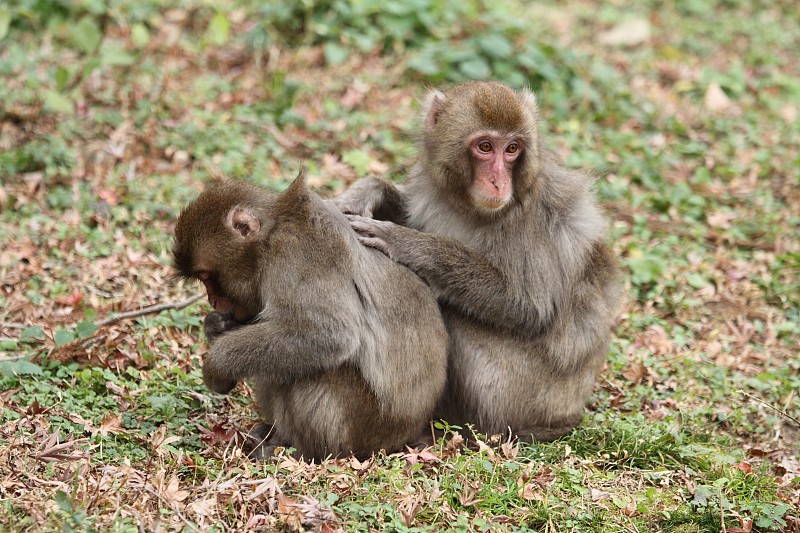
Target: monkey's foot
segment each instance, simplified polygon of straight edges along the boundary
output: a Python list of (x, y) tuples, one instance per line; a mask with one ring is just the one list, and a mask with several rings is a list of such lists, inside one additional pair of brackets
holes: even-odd
[(275, 454), (276, 449), (282, 447), (282, 444), (278, 443), (274, 433), (274, 425), (265, 423), (259, 423), (249, 431), (243, 447), (244, 453), (252, 460), (256, 462), (267, 461), (271, 459)]

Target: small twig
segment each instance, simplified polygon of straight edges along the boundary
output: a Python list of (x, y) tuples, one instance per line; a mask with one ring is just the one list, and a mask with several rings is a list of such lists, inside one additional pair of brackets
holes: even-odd
[(98, 322), (96, 326), (101, 327), (112, 324), (124, 319), (137, 317), (153, 313), (157, 313), (166, 310), (181, 309), (190, 305), (203, 297), (204, 293), (199, 293), (183, 301), (160, 304), (150, 306), (134, 311), (112, 314), (107, 318)]
[(0, 329), (24, 329), (28, 327), (28, 325), (22, 323), (14, 322), (0, 322)]
[(35, 354), (31, 354), (29, 353), (27, 354), (18, 355), (12, 356), (2, 357), (0, 358), (0, 362), (13, 362), (18, 361), (24, 359), (31, 358), (35, 357)]
[[(189, 298), (182, 301), (159, 304), (145, 307), (138, 310), (114, 314), (112, 313), (106, 318), (96, 323), (98, 328), (106, 326), (120, 321), (124, 319), (137, 317), (166, 310), (179, 309), (185, 308), (203, 297), (204, 293), (200, 292)], [(31, 357), (31, 353), (21, 355), (5, 357), (0, 358), (1, 362), (13, 362)], [(94, 335), (86, 339), (80, 339), (72, 342), (81, 342), (84, 347), (98, 336)], [(29, 326), (22, 325), (24, 328)]]
[(739, 392), (745, 396), (757, 402), (758, 402), (771, 409), (790, 420), (800, 429), (800, 420), (790, 415), (786, 412), (772, 405), (767, 402), (744, 391), (740, 389)]
[(95, 294), (104, 298), (109, 299), (113, 297), (113, 294), (109, 292), (105, 291), (102, 290), (90, 284), (89, 283), (86, 287), (91, 293)]

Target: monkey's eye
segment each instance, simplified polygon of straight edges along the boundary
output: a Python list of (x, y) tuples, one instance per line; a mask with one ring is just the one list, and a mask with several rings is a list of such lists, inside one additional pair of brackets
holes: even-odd
[(492, 144), (488, 141), (481, 141), (477, 146), (478, 150), (483, 153), (488, 153), (492, 151)]
[(510, 143), (506, 148), (506, 153), (511, 154), (516, 154), (519, 150), (519, 145), (516, 143)]

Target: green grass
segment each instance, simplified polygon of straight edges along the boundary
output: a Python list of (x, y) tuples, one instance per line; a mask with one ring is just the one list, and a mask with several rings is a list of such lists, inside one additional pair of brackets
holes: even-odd
[[(283, 8), (245, 0), (212, 5), (181, 0), (169, 2), (14, 0), (0, 9), (0, 360), (0, 531), (237, 531), (249, 528), (301, 530), (478, 531), (796, 531), (800, 526), (800, 158), (800, 18), (793, 2), (697, 1), (635, 3), (415, 0), (387, 2), (314, 0)], [(374, 172), (402, 180), (413, 159), (414, 118), (423, 89), (478, 77), (535, 89), (548, 142), (571, 165), (593, 169), (629, 288), (607, 364), (580, 429), (555, 443), (526, 445), (493, 442), (471, 451), (449, 436), (427, 451), (309, 464), (284, 456), (272, 464), (252, 464), (240, 455), (241, 439), (257, 418), (247, 385), (224, 397), (207, 392), (201, 381), (203, 303), (107, 322), (103, 319), (154, 304), (183, 301), (201, 288), (174, 281), (169, 265), (172, 227), (181, 208), (209, 183), (224, 177), (247, 177), (280, 191), (304, 164), (315, 188), (336, 194), (354, 179)], [(649, 35), (627, 45), (608, 41), (609, 30), (629, 20), (649, 23)]]

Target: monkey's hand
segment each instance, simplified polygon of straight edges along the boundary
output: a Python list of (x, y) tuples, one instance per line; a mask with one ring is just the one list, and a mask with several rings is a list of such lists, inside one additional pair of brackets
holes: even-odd
[(370, 198), (363, 195), (354, 194), (349, 190), (344, 193), (330, 200), (336, 207), (341, 212), (347, 215), (353, 214), (368, 217), (372, 217), (372, 212), (376, 202), (370, 200)]
[(357, 181), (347, 190), (340, 195), (330, 200), (340, 211), (346, 214), (353, 214), (371, 218), (375, 217), (381, 220), (388, 220), (400, 223), (405, 220), (405, 201), (404, 194), (401, 189), (385, 179), (374, 177), (369, 177)]
[(234, 319), (231, 314), (225, 314), (215, 311), (207, 315), (204, 321), (204, 331), (210, 346), (213, 345), (218, 338), (225, 333), (239, 327), (241, 324)]
[(357, 215), (346, 215), (351, 226), (358, 235), (359, 242), (366, 246), (379, 250), (392, 259), (394, 237), (405, 229), (408, 229), (391, 222), (377, 220)]
[(203, 380), (207, 387), (214, 392), (222, 394), (227, 394), (235, 387), (237, 380), (230, 378), (228, 371), (231, 365), (225, 363), (226, 356), (220, 353), (218, 346), (214, 345), (209, 351), (204, 358), (202, 372), (203, 370)]

